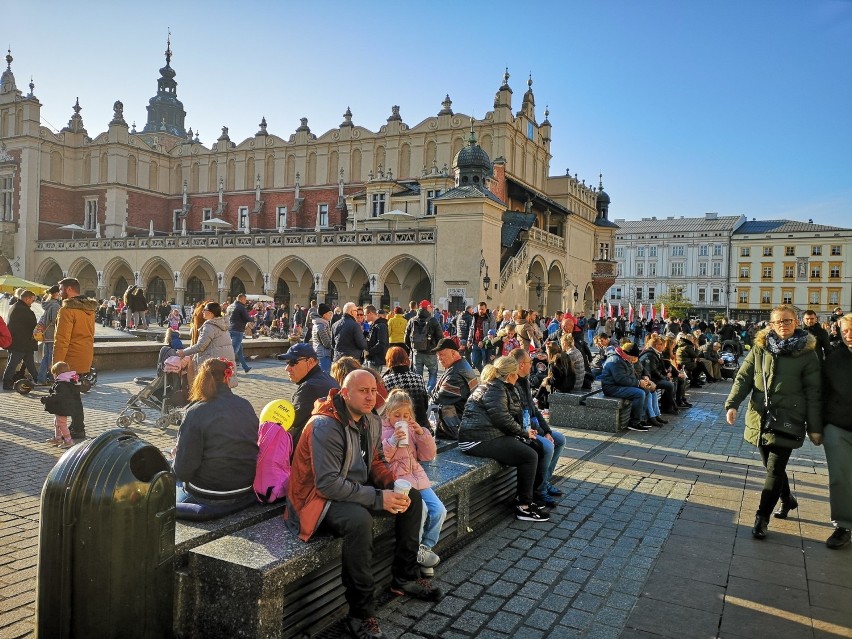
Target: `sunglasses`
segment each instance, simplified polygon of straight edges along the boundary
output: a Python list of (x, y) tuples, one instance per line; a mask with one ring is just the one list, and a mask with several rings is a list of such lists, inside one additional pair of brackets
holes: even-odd
[(285, 366), (287, 368), (295, 367), (297, 364), (301, 362), (306, 360), (308, 358), (300, 358), (292, 361), (288, 361)]

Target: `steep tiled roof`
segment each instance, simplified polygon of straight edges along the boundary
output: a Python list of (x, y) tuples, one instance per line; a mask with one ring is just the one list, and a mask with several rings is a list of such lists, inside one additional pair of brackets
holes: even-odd
[(616, 219), (615, 222), (620, 228), (619, 234), (650, 233), (668, 233), (727, 231), (733, 229), (737, 222), (741, 220), (741, 216), (719, 216), (714, 219), (709, 219), (705, 217), (678, 217), (656, 218), (637, 220), (628, 220)]
[(847, 231), (851, 229), (803, 222), (787, 220), (771, 220), (759, 221), (758, 220), (745, 222), (735, 231), (734, 235), (753, 234), (780, 233), (798, 233), (802, 232), (806, 233), (840, 231)]
[(501, 244), (505, 247), (509, 247), (513, 245), (521, 231), (528, 230), (532, 227), (536, 219), (536, 215), (531, 213), (525, 213), (514, 211), (506, 211), (503, 215), (503, 225), (501, 231)]
[(443, 193), (439, 196), (434, 198), (436, 201), (441, 200), (472, 198), (481, 198), (485, 197), (505, 207), (505, 203), (488, 189), (479, 185), (465, 185), (455, 187)]

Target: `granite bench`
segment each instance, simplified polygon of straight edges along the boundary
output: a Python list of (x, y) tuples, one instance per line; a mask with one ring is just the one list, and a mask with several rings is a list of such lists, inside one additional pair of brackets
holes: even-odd
[(551, 426), (562, 428), (572, 428), (616, 433), (627, 429), (630, 417), (630, 402), (623, 399), (603, 396), (600, 388), (589, 392), (551, 393), (548, 398), (550, 411), (549, 422)]
[[(176, 636), (185, 639), (227, 637), (278, 638), (301, 637), (327, 626), (345, 613), (346, 607), (340, 575), (341, 540), (321, 535), (305, 544), (288, 530), (282, 517), (274, 516), (205, 542), (204, 532), (185, 542), (183, 558), (177, 570), (175, 625)], [(516, 489), (516, 469), (504, 467), (493, 460), (466, 456), (455, 447), (439, 454), (435, 461), (423, 464), (448, 512), (437, 551), (445, 555), (472, 539), (489, 525), (499, 513), (507, 511), (507, 505)], [(393, 544), (392, 517), (378, 514), (374, 524), (374, 560), (377, 589), (384, 590), (389, 586)]]

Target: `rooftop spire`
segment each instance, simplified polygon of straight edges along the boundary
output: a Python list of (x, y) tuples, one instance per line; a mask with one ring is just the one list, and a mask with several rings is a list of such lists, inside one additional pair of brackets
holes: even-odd
[(477, 138), (474, 129), (474, 119), (472, 116), (470, 119), (470, 134), (468, 140), (468, 146), (475, 146), (477, 143)]
[(506, 67), (505, 70), (503, 77), (503, 83), (501, 87), (502, 88), (508, 88), (508, 81), (510, 77), (510, 75), (508, 71), (508, 67)]
[(599, 175), (599, 191), (603, 191), (602, 178), (602, 171)]
[(170, 28), (168, 28), (167, 41), (167, 48), (165, 54), (167, 66), (169, 67), (172, 54), (170, 47), (170, 34), (171, 36)]
[(7, 70), (11, 70), (10, 67), (11, 67), (11, 63), (13, 60), (11, 53), (10, 44), (5, 58), (5, 59), (7, 63)]

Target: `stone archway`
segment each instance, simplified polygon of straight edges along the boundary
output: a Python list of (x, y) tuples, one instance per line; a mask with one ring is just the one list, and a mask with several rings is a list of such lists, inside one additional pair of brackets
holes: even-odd
[(277, 263), (271, 272), (271, 281), (275, 283), (275, 291), (274, 296), (277, 304), (285, 302), (289, 309), (294, 303), (307, 304), (310, 300), (315, 299), (313, 271), (305, 261), (299, 258), (291, 256)]
[(570, 296), (574, 289), (566, 290), (561, 265), (557, 262), (553, 262), (550, 266), (547, 277), (547, 298), (546, 311), (548, 315), (554, 315), (556, 310), (573, 310), (571, 302), (566, 296)]
[(400, 306), (407, 309), (409, 301), (418, 302), (423, 299), (432, 300), (432, 283), (428, 271), (422, 263), (407, 254), (395, 257), (386, 263), (379, 274), (379, 280), (383, 285), (382, 306)]
[(338, 293), (338, 303), (342, 305), (349, 301), (357, 302), (361, 291), (365, 285), (369, 288), (369, 276), (365, 267), (357, 260), (351, 256), (345, 255), (334, 260), (326, 267), (323, 279), (326, 283), (329, 291), (333, 283)]
[(527, 289), (527, 309), (532, 309), (543, 315), (543, 311), (548, 302), (548, 274), (543, 260), (538, 256), (532, 259), (526, 279)]

